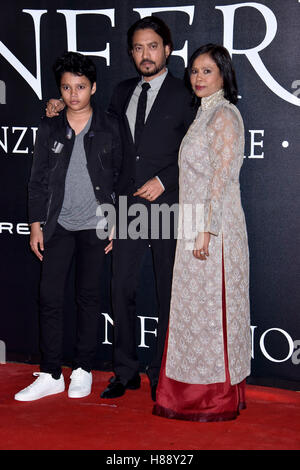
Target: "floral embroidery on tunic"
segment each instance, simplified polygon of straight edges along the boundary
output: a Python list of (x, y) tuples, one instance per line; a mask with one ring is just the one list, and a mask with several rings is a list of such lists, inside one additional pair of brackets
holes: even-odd
[(207, 98), (203, 98), (196, 117), (182, 142), (179, 157), (180, 179), (179, 178), (180, 192), (179, 200), (182, 213), (189, 220), (184, 208), (193, 206), (190, 217), (195, 215), (195, 208), (199, 205), (203, 208), (202, 215), (203, 230), (212, 233), (209, 248), (209, 256), (206, 261), (197, 260), (193, 255), (191, 246), (184, 237), (178, 239), (174, 266), (169, 328), (169, 335), (166, 368), (167, 377), (186, 383), (205, 384), (225, 381), (225, 372), (222, 315), (222, 247), (224, 255), (228, 355), (230, 379), (233, 385), (240, 382), (250, 373), (251, 349), (249, 303), (249, 260), (247, 234), (244, 213), (241, 205), (239, 175), (244, 155), (244, 128), (242, 119), (237, 108), (226, 100), (221, 90)]

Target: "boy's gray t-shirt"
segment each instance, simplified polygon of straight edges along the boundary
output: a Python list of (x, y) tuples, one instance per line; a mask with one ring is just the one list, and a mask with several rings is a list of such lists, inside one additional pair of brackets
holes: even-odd
[[(99, 205), (96, 200), (92, 184), (87, 167), (87, 161), (84, 146), (84, 137), (90, 127), (92, 116), (91, 116), (85, 127), (75, 138), (74, 145), (70, 160), (65, 182), (65, 190), (62, 208), (57, 222), (69, 231), (102, 228), (106, 227), (106, 219), (101, 214)], [(98, 215), (95, 214), (98, 209)]]

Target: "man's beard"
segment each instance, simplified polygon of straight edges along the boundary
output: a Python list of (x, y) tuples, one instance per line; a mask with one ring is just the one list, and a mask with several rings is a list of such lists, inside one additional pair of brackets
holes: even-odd
[[(166, 64), (166, 60), (153, 68), (155, 69), (149, 69), (148, 71), (144, 69), (143, 70), (140, 68), (143, 62), (137, 66), (137, 69), (140, 74), (145, 77), (150, 77), (155, 75), (165, 68)], [(156, 65), (153, 62), (148, 60), (149, 61), (144, 61)]]

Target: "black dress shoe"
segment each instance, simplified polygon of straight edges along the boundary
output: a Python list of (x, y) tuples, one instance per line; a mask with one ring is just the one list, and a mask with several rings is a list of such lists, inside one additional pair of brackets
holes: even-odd
[(108, 385), (108, 387), (100, 394), (101, 398), (115, 398), (120, 397), (123, 395), (124, 395), (126, 389), (124, 385), (119, 381), (116, 380)]
[(134, 390), (140, 388), (140, 386), (141, 380), (139, 374), (132, 379), (128, 381), (126, 385), (123, 384), (118, 376), (114, 376), (109, 379), (109, 384), (107, 388), (100, 394), (101, 398), (115, 398), (123, 396), (125, 393), (126, 389), (129, 389)]

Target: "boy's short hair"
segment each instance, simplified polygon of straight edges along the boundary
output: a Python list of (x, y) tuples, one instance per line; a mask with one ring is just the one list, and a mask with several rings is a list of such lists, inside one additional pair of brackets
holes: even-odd
[(53, 70), (55, 75), (56, 82), (59, 89), (60, 89), (62, 75), (66, 72), (69, 72), (75, 75), (82, 76), (84, 75), (88, 78), (92, 85), (96, 82), (97, 76), (96, 66), (90, 58), (82, 54), (75, 52), (70, 51), (65, 53), (57, 59), (53, 66)]

